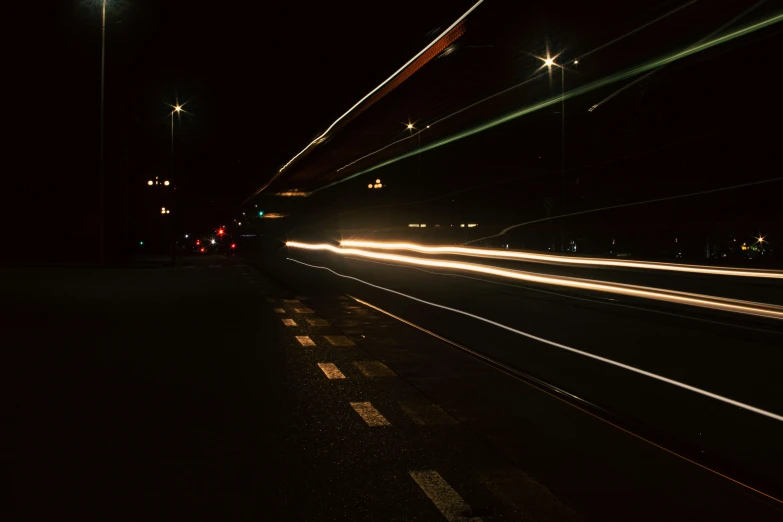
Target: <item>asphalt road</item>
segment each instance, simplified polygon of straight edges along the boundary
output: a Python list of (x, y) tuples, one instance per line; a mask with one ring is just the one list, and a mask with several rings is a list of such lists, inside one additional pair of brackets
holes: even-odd
[[(752, 433), (748, 458), (775, 464), (765, 445), (774, 442), (775, 424), (695, 398), (621, 378), (616, 372), (533, 349), (532, 345), (441, 310), (334, 276), (286, 260), (202, 257), (175, 268), (86, 270), (48, 268), (8, 269), (3, 274), (4, 328), (11, 353), (20, 357), (9, 380), (12, 405), (8, 430), (12, 480), (11, 519), (76, 518), (82, 519), (297, 520), (778, 520), (783, 513), (779, 504), (637, 438), (392, 317), (347, 297), (347, 293), (428, 327), (477, 350), (493, 354), (569, 385), (588, 382), (599, 399), (606, 390), (676, 426), (694, 412), (691, 406), (725, 417), (727, 433)], [(595, 334), (584, 326), (594, 319), (579, 317), (595, 305), (564, 305), (564, 298), (483, 289), (513, 316), (535, 314), (529, 324), (586, 339)], [(403, 290), (479, 306), (477, 282), (450, 280), (445, 289), (419, 274), (351, 261), (345, 267), (380, 284), (396, 284)], [(583, 326), (546, 326), (552, 312)], [(721, 451), (729, 437), (717, 437)]]
[[(370, 332), (382, 332), (387, 340), (410, 328), (365, 308), (358, 323), (335, 327), (360, 313), (352, 303), (336, 296), (303, 299), (240, 260), (209, 257), (190, 260), (179, 268), (113, 269), (44, 268), (10, 269), (3, 273), (5, 349), (15, 356), (8, 397), (12, 397), (5, 449), (11, 465), (11, 499), (5, 519), (155, 520), (520, 520), (532, 516), (538, 519), (576, 521), (584, 517), (522, 471), (489, 442), (464, 426), (368, 351)], [(308, 306), (315, 303), (334, 315), (328, 320)], [(418, 332), (420, 346), (440, 343)]]
[[(328, 271), (282, 260), (275, 265), (286, 277), (314, 281), (360, 298), (514, 368), (555, 385), (654, 430), (659, 435), (696, 453), (699, 461), (710, 464), (776, 494), (781, 490), (783, 461), (778, 442), (783, 439), (780, 422), (691, 391), (548, 345), (457, 312), (457, 310), (500, 323), (531, 335), (606, 358), (778, 414), (783, 393), (778, 377), (783, 337), (776, 327), (688, 309), (656, 306), (635, 301), (601, 299), (593, 295), (557, 292), (547, 287), (511, 284), (497, 279), (480, 280), (446, 272), (398, 266), (289, 249), (291, 257), (359, 279), (341, 278)], [(432, 303), (454, 309), (435, 308)]]

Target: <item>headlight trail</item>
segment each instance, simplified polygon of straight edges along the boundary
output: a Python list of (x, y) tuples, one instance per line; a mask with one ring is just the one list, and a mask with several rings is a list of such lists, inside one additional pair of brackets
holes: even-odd
[(309, 267), (328, 271), (342, 278), (354, 280), (366, 285), (416, 301), (424, 304), (469, 317), (536, 341), (573, 353), (642, 375), (725, 403), (740, 408), (759, 414), (778, 421), (783, 422), (783, 416), (778, 414), (701, 389), (676, 380), (610, 359), (587, 352), (528, 333), (481, 316), (454, 308), (428, 301), (391, 289), (370, 283), (358, 278), (341, 274), (327, 267), (313, 265), (291, 258), (286, 259)]
[(582, 279), (537, 274), (476, 264), (442, 260), (436, 260), (376, 252), (354, 248), (342, 248), (327, 244), (312, 244), (290, 241), (285, 244), (292, 248), (319, 251), (328, 251), (341, 255), (351, 255), (412, 265), (425, 266), (478, 273), (548, 285), (623, 295), (639, 298), (649, 299), (728, 312), (738, 313), (783, 320), (783, 306), (737, 300), (706, 295), (659, 289), (641, 286)]
[(292, 163), (311, 148), (325, 141), (328, 135), (337, 124), (368, 99), (389, 83), (410, 65), (423, 55), (431, 48), (442, 38), (464, 21), (466, 17), (478, 7), (485, 0), (478, 0), (476, 3), (418, 53), (380, 84), (357, 102), (342, 115), (338, 118), (322, 133), (313, 140), (303, 149), (282, 166), (269, 182), (268, 182), (247, 199), (250, 199), (264, 190), (281, 175), (284, 170)]
[(428, 254), (450, 254), (477, 257), (520, 260), (556, 264), (643, 269), (694, 273), (708, 275), (719, 275), (743, 277), (783, 279), (783, 271), (771, 270), (749, 270), (738, 268), (718, 268), (706, 266), (656, 262), (630, 261), (575, 257), (512, 251), (448, 246), (429, 246), (411, 243), (399, 242), (383, 242), (356, 240), (342, 240), (341, 245), (345, 247), (354, 247), (385, 250), (402, 250), (413, 251)]
[(637, 76), (646, 72), (676, 61), (762, 29), (783, 21), (783, 12), (754, 24), (742, 28), (725, 35), (632, 68), (596, 81), (513, 112), (417, 149), (387, 160), (339, 180), (312, 191), (314, 193), (330, 188), (336, 185), (408, 158), (446, 145), (451, 143), (485, 131), (523, 116), (562, 102), (567, 99), (573, 98), (612, 84)]

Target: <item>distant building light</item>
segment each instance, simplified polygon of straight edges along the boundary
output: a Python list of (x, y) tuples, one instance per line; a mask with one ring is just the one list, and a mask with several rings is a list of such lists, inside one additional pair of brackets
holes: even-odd
[(461, 224), (460, 227), (465, 227), (465, 224)]
[(410, 224), (407, 226), (411, 227), (415, 227), (417, 228), (421, 225), (417, 224)]
[(420, 227), (423, 228), (427, 227), (427, 225), (425, 224), (420, 224)]
[(153, 181), (152, 180), (148, 180), (147, 184), (150, 186), (154, 185), (153, 184)]
[(474, 227), (475, 227), (478, 225), (474, 223), (472, 224), (468, 224), (467, 226), (471, 228)]

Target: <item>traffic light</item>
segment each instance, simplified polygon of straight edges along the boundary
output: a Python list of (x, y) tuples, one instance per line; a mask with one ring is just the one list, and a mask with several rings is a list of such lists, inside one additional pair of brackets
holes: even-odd
[(196, 245), (199, 246), (200, 244), (200, 239), (198, 240), (196, 240)]
[(265, 214), (264, 213), (263, 211), (259, 211), (259, 217), (261, 217)]

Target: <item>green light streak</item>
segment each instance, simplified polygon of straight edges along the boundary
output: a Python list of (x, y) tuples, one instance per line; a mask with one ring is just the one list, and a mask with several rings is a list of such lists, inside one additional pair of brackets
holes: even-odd
[(725, 35), (691, 47), (676, 53), (651, 61), (647, 63), (599, 80), (519, 110), (420, 148), (385, 161), (313, 191), (311, 195), (318, 192), (408, 158), (443, 146), (490, 129), (520, 117), (559, 103), (565, 99), (573, 98), (646, 72), (735, 39), (783, 21), (783, 13)]

